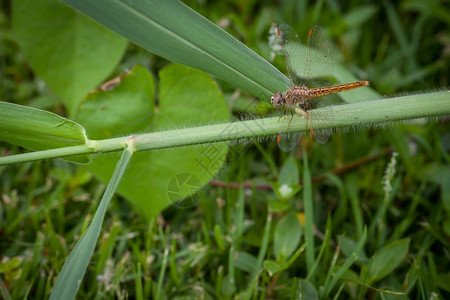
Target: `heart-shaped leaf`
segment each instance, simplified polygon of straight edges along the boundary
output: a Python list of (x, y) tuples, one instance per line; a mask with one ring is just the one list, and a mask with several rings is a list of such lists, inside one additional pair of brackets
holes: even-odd
[[(159, 104), (155, 105), (153, 80), (149, 72), (141, 67), (135, 67), (133, 71), (122, 77), (120, 84), (112, 90), (106, 91), (99, 90), (87, 97), (81, 105), (77, 120), (85, 126), (89, 137), (97, 139), (114, 137), (137, 133), (186, 127), (192, 125), (205, 124), (229, 120), (229, 113), (224, 99), (216, 83), (208, 76), (202, 72), (178, 65), (171, 65), (160, 71)], [(182, 148), (159, 150), (135, 153), (117, 192), (135, 203), (136, 210), (148, 217), (153, 217), (170, 204), (174, 204), (181, 208), (192, 205), (196, 203), (195, 195), (203, 185), (207, 183), (222, 166), (227, 150), (226, 143), (218, 143), (192, 146)], [(95, 156), (90, 167), (93, 173), (103, 181), (107, 182), (112, 173), (117, 159), (108, 154)], [(179, 201), (187, 197), (187, 200)]]
[(34, 72), (45, 81), (48, 85), (64, 102), (69, 111), (70, 116), (74, 116), (80, 102), (85, 95), (107, 77), (120, 61), (127, 45), (127, 40), (121, 37), (69, 8), (65, 5), (55, 0), (18, 0), (13, 2), (13, 30)]

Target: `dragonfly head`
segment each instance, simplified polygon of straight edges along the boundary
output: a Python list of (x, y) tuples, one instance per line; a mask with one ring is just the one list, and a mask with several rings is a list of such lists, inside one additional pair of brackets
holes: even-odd
[(282, 95), (281, 92), (276, 92), (271, 98), (271, 104), (275, 107), (277, 107), (285, 104), (285, 99)]

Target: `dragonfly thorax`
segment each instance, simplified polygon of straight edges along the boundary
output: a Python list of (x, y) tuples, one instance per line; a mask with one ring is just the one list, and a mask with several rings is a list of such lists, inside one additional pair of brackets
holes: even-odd
[(276, 107), (288, 105), (303, 105), (306, 100), (310, 98), (317, 97), (310, 92), (312, 91), (303, 85), (301, 86), (294, 86), (284, 93), (284, 97), (281, 92), (276, 92), (271, 98), (271, 104)]
[(308, 99), (312, 97), (310, 88), (309, 90), (305, 85), (298, 86), (294, 85), (292, 88), (285, 92), (284, 98), (287, 105), (302, 104)]

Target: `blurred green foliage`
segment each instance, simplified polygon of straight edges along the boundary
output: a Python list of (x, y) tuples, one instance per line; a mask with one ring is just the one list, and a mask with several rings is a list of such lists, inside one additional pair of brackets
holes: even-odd
[[(227, 165), (197, 197), (197, 205), (186, 208), (173, 205), (149, 223), (137, 217), (127, 202), (119, 197), (113, 198), (98, 244), (79, 293), (79, 298), (149, 298), (159, 295), (169, 298), (213, 298), (228, 299), (237, 294), (241, 297), (288, 299), (301, 294), (324, 298), (401, 298), (424, 299), (449, 297), (450, 266), (448, 256), (450, 229), (450, 133), (447, 118), (431, 121), (419, 120), (389, 128), (334, 135), (326, 145), (320, 145), (309, 139), (302, 139), (302, 147), (294, 154), (302, 185), (304, 170), (311, 173), (313, 183), (310, 198), (302, 191), (282, 205), (272, 189), (286, 161), (292, 164), (292, 156), (280, 152), (273, 140), (236, 145), (229, 152)], [(272, 59), (266, 35), (272, 23), (288, 23), (304, 38), (312, 25), (318, 24), (328, 32), (335, 60), (342, 63), (361, 80), (370, 80), (372, 86), (381, 94), (409, 93), (449, 88), (450, 10), (446, 1), (431, 0), (366, 2), (362, 1), (216, 1), (197, 0), (184, 2), (267, 59)], [(2, 259), (0, 263), (0, 295), (5, 299), (29, 298), (34, 299), (47, 298), (67, 255), (92, 218), (105, 187), (87, 169), (58, 159), (0, 168), (0, 242)], [(65, 115), (66, 109), (40, 78), (34, 75), (11, 30), (11, 0), (0, 3), (0, 98), (4, 100), (48, 110)], [(318, 263), (312, 269), (302, 251), (302, 242), (288, 241), (284, 235), (274, 236), (294, 213), (305, 227), (304, 201), (312, 201), (313, 210), (314, 256)], [(168, 62), (129, 44), (121, 63), (109, 77), (114, 77), (136, 64), (144, 65), (155, 75)], [(394, 173), (389, 179), (390, 191), (384, 178), (393, 151), (400, 154), (395, 158)], [(292, 257), (296, 260), (273, 261), (283, 258), (282, 247), (291, 246), (290, 242), (298, 246)], [(226, 82), (218, 81), (223, 93), (231, 99), (236, 89)], [(23, 152), (20, 148), (0, 143), (2, 155)], [(278, 55), (272, 63), (284, 71), (284, 59)], [(302, 160), (303, 150), (308, 154), (308, 169)], [(259, 254), (266, 262), (264, 271), (256, 268), (262, 265)], [(278, 207), (278, 211), (269, 213), (269, 208)], [(273, 275), (268, 270), (282, 270)]]

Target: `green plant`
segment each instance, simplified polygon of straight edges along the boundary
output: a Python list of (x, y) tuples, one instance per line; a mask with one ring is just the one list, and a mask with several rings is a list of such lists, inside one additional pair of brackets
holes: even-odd
[[(55, 40), (42, 56), (37, 56), (33, 67), (64, 100), (70, 116), (81, 125), (45, 112), (6, 104), (1, 105), (2, 119), (2, 140), (37, 150), (59, 146), (65, 147), (0, 158), (1, 163), (27, 162), (46, 158), (63, 157), (76, 162), (88, 161), (86, 154), (122, 151), (127, 158), (135, 151), (129, 169), (121, 181), (122, 191), (115, 180), (109, 183), (105, 198), (115, 190), (132, 200), (135, 209), (152, 218), (171, 202), (158, 196), (155, 201), (141, 201), (148, 189), (133, 189), (133, 183), (147, 184), (142, 174), (150, 174), (150, 180), (165, 178), (149, 188), (166, 190), (169, 179), (184, 167), (191, 171), (196, 152), (213, 149), (217, 155), (214, 159), (216, 164), (208, 169), (210, 173), (202, 176), (197, 187), (203, 186), (222, 166), (227, 145), (210, 143), (242, 139), (260, 140), (264, 137), (276, 135), (279, 129), (278, 117), (220, 123), (229, 119), (222, 97), (214, 82), (202, 73), (177, 66), (170, 66), (160, 72), (158, 111), (153, 100), (155, 86), (150, 75), (139, 66), (120, 78), (120, 84), (110, 91), (96, 90), (80, 103), (81, 96), (100, 83), (115, 65), (124, 48), (124, 41), (105, 33), (107, 47), (94, 48), (113, 52), (103, 63), (95, 76), (81, 76), (95, 60), (86, 60), (77, 67), (72, 80), (69, 85), (55, 75), (63, 72), (58, 68), (50, 69), (39, 65), (61, 40)], [(377, 211), (366, 232), (358, 192), (357, 178), (349, 176), (343, 180), (327, 175), (333, 189), (338, 189), (343, 196), (336, 217), (326, 219), (326, 225), (313, 218), (321, 212), (314, 202), (310, 170), (316, 170), (319, 163), (313, 158), (308, 159), (305, 150), (303, 164), (303, 199), (305, 214), (304, 233), (306, 244), (301, 244), (302, 232), (295, 239), (275, 233), (274, 244), (275, 260), (265, 259), (270, 255), (271, 231), (274, 217), (279, 229), (287, 223), (297, 227), (293, 213), (295, 205), (287, 198), (284, 203), (267, 203), (267, 218), (258, 218), (259, 205), (252, 203), (250, 209), (254, 220), (264, 219), (263, 237), (249, 233), (244, 221), (244, 190), (226, 192), (230, 202), (223, 220), (215, 219), (214, 209), (207, 212), (199, 244), (208, 246), (188, 248), (189, 243), (178, 241), (151, 223), (141, 243), (132, 243), (131, 248), (139, 263), (133, 264), (137, 297), (143, 294), (159, 297), (175, 287), (182, 293), (191, 283), (180, 270), (189, 271), (193, 265), (201, 270), (217, 258), (229, 257), (226, 271), (213, 267), (208, 269), (215, 278), (215, 287), (208, 282), (201, 285), (205, 292), (228, 297), (239, 292), (247, 299), (258, 291), (258, 285), (271, 286), (280, 285), (280, 289), (266, 289), (268, 294), (286, 295), (285, 284), (291, 284), (291, 295), (311, 293), (327, 299), (336, 288), (341, 294), (345, 283), (358, 285), (359, 297), (363, 297), (368, 288), (384, 293), (396, 294), (371, 285), (381, 282), (402, 263), (410, 247), (410, 238), (400, 239), (414, 219), (414, 210), (409, 209), (405, 216), (405, 223), (387, 238), (385, 231), (387, 207), (399, 190), (400, 179), (394, 180), (392, 192), (384, 197), (385, 202)], [(148, 49), (169, 59), (201, 69), (261, 97), (268, 98), (274, 91), (287, 89), (289, 82), (285, 76), (250, 50), (176, 1), (114, 2), (106, 8), (101, 2), (67, 1), (98, 21)], [(450, 113), (448, 91), (412, 95), (357, 103), (357, 99), (371, 100), (378, 96), (368, 88), (353, 94), (342, 94), (343, 100), (349, 104), (334, 107), (334, 119), (321, 125), (344, 131), (354, 128), (363, 129), (421, 117), (431, 117)], [(66, 12), (82, 27), (74, 32), (103, 32), (89, 21), (50, 1), (46, 1), (54, 10), (41, 9), (67, 18)], [(342, 237), (334, 253), (330, 250), (332, 232), (338, 230), (339, 219), (350, 215), (354, 221), (353, 238)], [(114, 167), (114, 155), (105, 154), (94, 158), (91, 172), (106, 182)], [(119, 243), (117, 224), (112, 223), (103, 238), (109, 245), (99, 257), (102, 262), (97, 268), (98, 275), (107, 269), (106, 257), (110, 256), (112, 245)], [(276, 188), (290, 183), (294, 195), (300, 190), (296, 180), (285, 179), (299, 177), (296, 161), (287, 160)], [(415, 174), (404, 145), (408, 142), (394, 131), (388, 131), (410, 174)], [(304, 251), (306, 255), (301, 279), (286, 280), (287, 273)], [(69, 297), (73, 297), (78, 288), (78, 281), (89, 260), (85, 258), (84, 263), (78, 265), (80, 274), (56, 285), (66, 287), (69, 281), (72, 288)], [(325, 235), (318, 254), (315, 247), (314, 226), (325, 225)], [(258, 147), (273, 175), (277, 175), (274, 159), (260, 146)], [(23, 44), (25, 52), (32, 57), (34, 44), (44, 36), (37, 35)], [(368, 243), (379, 252), (368, 263), (362, 248)], [(33, 29), (19, 28), (28, 22), (18, 17), (14, 26), (18, 35), (27, 34)], [(227, 174), (244, 174), (245, 159), (238, 156), (236, 170), (227, 170)], [(295, 118), (290, 130), (307, 130), (305, 119)], [(350, 81), (348, 72), (338, 66), (335, 73), (338, 81)], [(17, 0), (15, 13), (24, 18), (23, 11), (31, 2)], [(49, 208), (57, 200), (55, 196), (43, 210), (49, 227), (53, 224)], [(95, 220), (96, 230), (88, 229), (86, 235), (97, 238), (101, 222), (96, 215)], [(258, 245), (257, 255), (244, 247), (243, 234), (250, 238), (246, 243)], [(6, 232), (12, 232), (23, 217), (9, 213), (13, 221)], [(417, 274), (421, 260), (409, 272), (414, 280), (426, 278), (424, 274)], [(158, 277), (140, 284), (141, 269), (146, 276), (158, 271)], [(149, 267), (146, 259), (153, 250), (161, 259)], [(444, 278), (446, 274), (436, 272), (431, 261), (429, 270), (435, 278)], [(419, 205), (421, 189), (415, 192), (413, 205)], [(238, 280), (248, 274), (248, 287), (243, 287)], [(7, 270), (14, 270), (18, 264), (16, 259), (7, 264)], [(53, 237), (53, 249), (66, 249)], [(124, 271), (119, 263), (116, 270), (117, 282)], [(172, 202), (193, 192), (183, 190)], [(418, 139), (430, 152), (434, 151), (428, 142)], [(200, 195), (201, 207), (212, 205)], [(373, 7), (365, 7), (366, 17), (374, 13)], [(366, 173), (366, 183), (379, 178)], [(39, 291), (46, 293), (45, 281), (41, 280)], [(445, 179), (437, 179), (438, 184), (445, 191)], [(142, 152), (147, 150), (175, 148), (161, 152)], [(74, 230), (84, 229), (90, 218), (86, 216), (83, 227), (77, 226)], [(345, 201), (350, 201), (351, 213), (345, 210)], [(37, 263), (26, 263), (24, 273)], [(103, 124), (98, 122), (98, 116), (107, 116)], [(48, 226), (47, 236), (57, 237)], [(180, 267), (175, 263), (181, 258), (186, 261)], [(169, 176), (161, 176), (161, 170), (169, 170)], [(445, 246), (445, 240), (437, 233), (437, 239)], [(357, 23), (356, 13), (347, 17)], [(35, 127), (37, 119), (43, 121), (42, 127)], [(173, 123), (181, 119), (188, 120), (187, 124)], [(41, 244), (36, 243), (35, 253), (39, 253)], [(345, 256), (338, 262), (340, 248)], [(332, 263), (325, 266), (318, 263), (322, 260)], [(355, 265), (361, 268), (359, 275), (354, 271)], [(314, 8), (316, 18), (320, 9), (319, 5)], [(205, 43), (205, 35), (215, 43)], [(158, 245), (154, 244), (153, 236), (159, 237)], [(71, 257), (79, 254), (77, 245)], [(93, 55), (93, 48), (82, 49)], [(447, 175), (446, 167), (437, 171)], [(62, 292), (64, 288), (56, 288), (54, 294)], [(57, 59), (61, 68), (64, 56)], [(392, 282), (397, 291), (399, 282)], [(100, 207), (108, 206), (104, 199)], [(69, 178), (62, 186), (71, 184)], [(44, 14), (39, 18), (52, 19)], [(96, 243), (90, 242), (91, 251)], [(60, 207), (59, 220), (63, 219)], [(90, 295), (85, 289), (82, 295)], [(39, 10), (30, 10), (38, 15)], [(392, 7), (385, 3), (390, 12)], [(419, 260), (426, 256), (418, 255)]]

